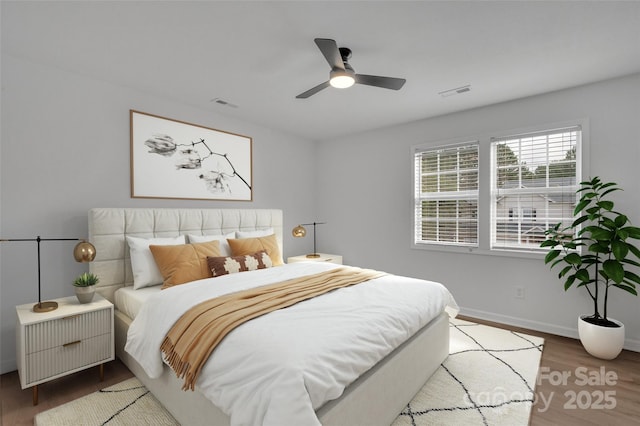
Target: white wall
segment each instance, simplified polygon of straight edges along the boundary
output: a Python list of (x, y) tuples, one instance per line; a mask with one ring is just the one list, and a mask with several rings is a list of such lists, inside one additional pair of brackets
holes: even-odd
[[(577, 315), (591, 312), (590, 300), (585, 292), (573, 289), (565, 293), (557, 275), (546, 267), (542, 260), (412, 249), (412, 167), (411, 146), (494, 132), (587, 118), (590, 126), (590, 175), (619, 183), (626, 190), (615, 197), (617, 209), (628, 214), (635, 226), (640, 226), (640, 145), (638, 128), (640, 116), (640, 74), (623, 78), (406, 124), (324, 142), (318, 146), (317, 217), (329, 223), (319, 231), (319, 251), (342, 254), (347, 263), (443, 282), (450, 289), (466, 314), (575, 337)], [(610, 296), (610, 315), (626, 323), (627, 347), (640, 351), (640, 298), (631, 297), (626, 293), (614, 290)], [(525, 300), (514, 298), (516, 284), (525, 288)]]
[[(215, 112), (202, 110), (133, 90), (2, 54), (2, 129), (0, 174), (1, 238), (77, 238), (87, 236), (87, 210), (93, 207), (180, 207), (207, 208), (280, 208), (284, 210), (285, 227), (284, 256), (308, 252), (311, 244), (307, 239), (293, 239), (287, 231), (300, 222), (313, 220), (315, 196), (307, 186), (315, 178), (314, 143), (231, 118)], [(129, 109), (137, 110), (253, 137), (253, 202), (241, 202), (130, 199)], [(0, 281), (0, 372), (15, 370), (15, 305), (37, 301), (36, 243), (5, 242), (0, 245), (1, 260)], [(88, 269), (86, 265), (75, 263), (72, 258), (73, 242), (42, 242), (42, 300), (73, 295), (71, 282), (76, 275)]]
[[(277, 207), (285, 211), (285, 231), (303, 221), (327, 221), (318, 228), (318, 251), (343, 254), (347, 263), (440, 281), (447, 285), (467, 314), (575, 337), (576, 317), (590, 308), (588, 297), (575, 289), (566, 295), (555, 275), (540, 260), (452, 253), (411, 249), (412, 205), (412, 166), (410, 146), (422, 143), (588, 117), (591, 136), (591, 174), (618, 182), (626, 191), (617, 198), (619, 209), (628, 213), (635, 224), (640, 224), (640, 147), (636, 128), (640, 114), (640, 74), (587, 86), (369, 132), (318, 144), (228, 117), (97, 80), (2, 55), (2, 123), (0, 153), (0, 233), (4, 238), (35, 237), (81, 237), (87, 234), (86, 211), (92, 207)], [(249, 203), (131, 199), (129, 182), (129, 108), (253, 137), (254, 202)], [(0, 372), (15, 370), (15, 306), (37, 298), (35, 243), (3, 243), (0, 247)], [(42, 243), (43, 300), (72, 295), (71, 280), (87, 267), (71, 260), (72, 242)], [(611, 315), (627, 324), (628, 346), (640, 351), (640, 299), (614, 293), (611, 303)], [(309, 252), (309, 239), (295, 240), (285, 232), (285, 256)], [(526, 299), (514, 299), (513, 285), (525, 287)]]

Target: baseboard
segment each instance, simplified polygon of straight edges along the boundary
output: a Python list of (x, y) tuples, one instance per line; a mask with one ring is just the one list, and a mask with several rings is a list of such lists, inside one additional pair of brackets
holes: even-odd
[[(533, 330), (571, 338), (578, 339), (577, 325), (573, 328), (535, 321), (478, 310), (460, 307), (460, 314), (466, 316), (480, 319)], [(624, 349), (636, 352), (640, 352), (640, 340), (625, 338)]]

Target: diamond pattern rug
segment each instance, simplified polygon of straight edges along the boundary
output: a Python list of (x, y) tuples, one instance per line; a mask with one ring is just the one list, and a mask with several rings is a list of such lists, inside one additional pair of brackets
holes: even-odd
[[(542, 353), (543, 339), (461, 320), (455, 319), (450, 322), (451, 339), (450, 355), (397, 418), (392, 426), (417, 425), (501, 425), (510, 426), (527, 425), (534, 397), (534, 388)], [(37, 415), (34, 421), (35, 426), (100, 425), (107, 426), (152, 425), (178, 426), (179, 425), (142, 384), (135, 377)]]
[(133, 377), (117, 384), (54, 408), (40, 413), (34, 419), (34, 426), (96, 426), (100, 425), (109, 426), (179, 426), (178, 422), (169, 413), (156, 399), (137, 378)]
[(496, 425), (515, 426), (528, 424), (535, 395), (535, 384), (541, 358), (544, 339), (537, 337), (455, 319), (450, 321), (450, 355), (398, 417), (392, 426), (411, 425)]

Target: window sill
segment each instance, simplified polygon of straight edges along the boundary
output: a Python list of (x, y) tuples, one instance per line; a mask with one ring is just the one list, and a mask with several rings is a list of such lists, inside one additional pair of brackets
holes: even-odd
[(494, 249), (488, 249), (477, 247), (449, 245), (431, 244), (425, 243), (417, 244), (413, 243), (411, 246), (412, 249), (419, 250), (433, 251), (466, 254), (481, 255), (530, 259), (543, 260), (547, 252), (545, 251), (534, 252), (518, 250)]

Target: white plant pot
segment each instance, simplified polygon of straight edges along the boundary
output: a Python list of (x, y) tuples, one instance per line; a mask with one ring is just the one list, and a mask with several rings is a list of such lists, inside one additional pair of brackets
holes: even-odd
[(621, 327), (606, 327), (592, 324), (583, 320), (586, 315), (578, 317), (578, 330), (580, 341), (587, 352), (593, 356), (601, 359), (610, 360), (616, 358), (623, 349), (625, 337), (625, 330), (624, 326), (621, 322), (609, 317), (608, 319)]
[(79, 302), (83, 304), (86, 303), (90, 303), (93, 299), (95, 292), (94, 286), (80, 287), (75, 286), (75, 290), (76, 298), (77, 296)]

